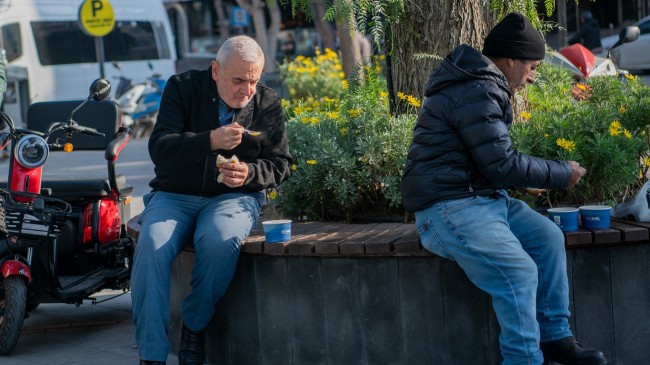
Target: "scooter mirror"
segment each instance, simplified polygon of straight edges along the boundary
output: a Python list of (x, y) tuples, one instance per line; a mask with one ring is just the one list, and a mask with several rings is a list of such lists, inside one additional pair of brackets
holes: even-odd
[(96, 101), (102, 100), (107, 98), (111, 91), (111, 85), (108, 80), (103, 78), (96, 79), (91, 85), (89, 92), (90, 92), (89, 99), (92, 99)]
[(622, 43), (627, 43), (632, 42), (638, 39), (640, 35), (640, 28), (636, 26), (627, 26), (622, 29), (622, 30), (619, 36), (620, 40), (621, 38)]
[(640, 35), (640, 31), (639, 27), (635, 26), (625, 26), (619, 34), (619, 39), (610, 49), (610, 51), (615, 48), (623, 44), (632, 42), (638, 39)]

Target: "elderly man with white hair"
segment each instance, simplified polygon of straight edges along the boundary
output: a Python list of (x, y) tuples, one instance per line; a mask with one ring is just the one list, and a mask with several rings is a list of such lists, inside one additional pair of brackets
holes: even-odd
[(187, 246), (193, 243), (196, 253), (196, 261), (191, 280), (191, 293), (182, 301), (181, 312), (183, 323), (179, 356), (180, 365), (203, 364), (205, 360), (204, 331), (214, 313), (216, 303), (224, 294), (234, 274), (241, 244), (256, 224), (263, 204), (263, 189), (276, 186), (288, 178), (292, 161), (288, 147), (280, 98), (275, 92), (260, 83), (264, 62), (264, 53), (254, 39), (246, 36), (237, 36), (228, 39), (220, 48), (215, 59), (207, 70), (193, 70), (171, 77), (164, 90), (157, 122), (149, 140), (149, 152), (155, 167), (155, 177), (150, 183), (152, 191), (144, 196), (145, 208), (139, 219), (141, 229), (135, 252), (132, 280), (133, 315), (136, 326), (136, 338), (141, 364), (165, 364), (169, 348), (168, 334), (170, 318), (170, 271), (173, 260)]

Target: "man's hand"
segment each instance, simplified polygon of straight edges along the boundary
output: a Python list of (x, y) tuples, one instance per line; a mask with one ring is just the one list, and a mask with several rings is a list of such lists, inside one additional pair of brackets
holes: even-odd
[(572, 175), (568, 187), (571, 188), (577, 184), (580, 180), (580, 178), (586, 174), (586, 170), (582, 167), (580, 166), (578, 162), (572, 161), (568, 161), (568, 163), (572, 170)]
[(243, 185), (248, 177), (249, 171), (247, 163), (243, 162), (232, 163), (228, 162), (230, 163), (225, 163), (219, 168), (219, 172), (222, 174), (223, 182), (226, 186), (233, 188), (239, 187)]
[(210, 143), (212, 151), (219, 149), (228, 150), (232, 150), (240, 144), (245, 130), (242, 126), (235, 122), (235, 123), (220, 127), (211, 131), (210, 134)]

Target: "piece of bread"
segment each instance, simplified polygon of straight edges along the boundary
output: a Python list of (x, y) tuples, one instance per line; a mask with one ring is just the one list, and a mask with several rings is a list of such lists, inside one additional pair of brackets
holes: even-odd
[[(238, 158), (234, 155), (232, 157), (228, 158), (223, 157), (223, 156), (219, 154), (217, 155), (216, 164), (217, 168), (221, 168), (225, 163), (239, 163), (239, 162)], [(223, 180), (223, 174), (219, 173), (217, 177), (217, 182), (222, 184)]]
[(525, 188), (526, 193), (527, 193), (534, 196), (538, 196), (544, 192), (546, 191), (546, 189), (532, 188)]

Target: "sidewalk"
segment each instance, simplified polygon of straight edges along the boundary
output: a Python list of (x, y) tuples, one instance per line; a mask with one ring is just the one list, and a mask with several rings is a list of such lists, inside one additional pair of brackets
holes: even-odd
[[(23, 330), (18, 343), (12, 354), (0, 358), (0, 365), (69, 365), (82, 364), (105, 365), (137, 365), (139, 361), (134, 336), (135, 328), (132, 321), (131, 300), (129, 293), (93, 306), (89, 301), (78, 307), (70, 304), (42, 304), (25, 319)], [(95, 296), (100, 301), (121, 293), (120, 291), (104, 291)], [(167, 365), (178, 365), (178, 359), (170, 354)]]

